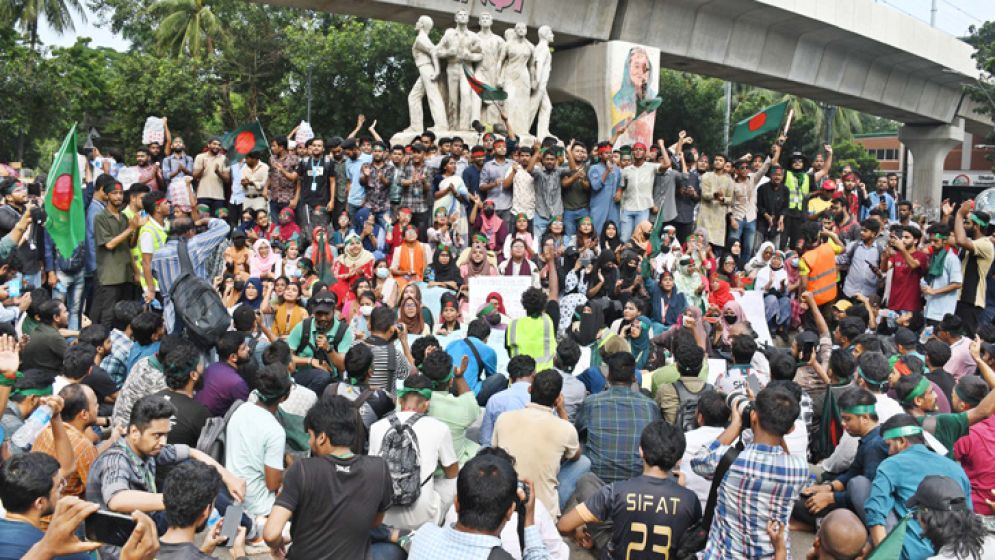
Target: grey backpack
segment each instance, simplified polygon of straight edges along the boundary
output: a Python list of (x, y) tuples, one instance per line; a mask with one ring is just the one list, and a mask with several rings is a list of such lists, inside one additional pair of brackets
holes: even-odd
[(699, 427), (697, 423), (697, 414), (698, 402), (702, 393), (708, 390), (712, 390), (715, 388), (710, 384), (706, 383), (699, 391), (695, 392), (690, 391), (684, 384), (682, 380), (679, 379), (673, 383), (678, 394), (679, 402), (677, 416), (675, 421), (675, 425), (681, 428), (686, 433)]
[(390, 423), (390, 427), (384, 436), (380, 452), (387, 464), (391, 475), (393, 490), (392, 506), (409, 506), (415, 503), (420, 496), (421, 487), (431, 479), (432, 473), (422, 482), (420, 475), (420, 450), (417, 436), (413, 429), (413, 425), (425, 415), (415, 414), (402, 424), (398, 419), (395, 412), (386, 417)]

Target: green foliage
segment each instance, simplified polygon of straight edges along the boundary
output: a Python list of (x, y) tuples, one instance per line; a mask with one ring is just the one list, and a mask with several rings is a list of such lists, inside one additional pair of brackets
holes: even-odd
[(723, 150), (723, 140), (722, 127), (724, 111), (724, 100), (723, 81), (668, 69), (663, 69), (660, 74), (659, 95), (663, 101), (656, 113), (654, 136), (670, 143), (675, 141), (680, 130), (685, 130), (695, 141), (695, 147), (706, 153), (716, 153)]
[(78, 18), (86, 19), (80, 0), (3, 0), (0, 4), (0, 22), (15, 24), (25, 35), (33, 51), (38, 41), (38, 29), (42, 17), (51, 29), (60, 34), (67, 31), (75, 31), (72, 16), (74, 12)]
[[(980, 103), (980, 111), (995, 118), (995, 65), (995, 21), (988, 21), (980, 27), (970, 26), (970, 34), (965, 40), (976, 49), (972, 56), (976, 61), (980, 74), (977, 82), (966, 87), (975, 102)], [(995, 131), (991, 131), (988, 136), (988, 142), (995, 142)]]
[(578, 101), (571, 101), (553, 105), (550, 121), (550, 133), (568, 143), (571, 138), (585, 142), (590, 149), (601, 139), (597, 139), (597, 117), (593, 109), (589, 104)]
[(160, 0), (149, 7), (149, 11), (159, 18), (159, 25), (155, 32), (156, 45), (160, 50), (176, 58), (191, 58), (199, 60), (214, 53), (215, 49), (222, 46), (227, 36), (221, 23), (206, 0)]
[(868, 185), (872, 182), (878, 168), (878, 160), (870, 155), (863, 146), (850, 140), (845, 140), (833, 144), (834, 152), (833, 163), (831, 169), (832, 176), (839, 177), (844, 167), (849, 165)]

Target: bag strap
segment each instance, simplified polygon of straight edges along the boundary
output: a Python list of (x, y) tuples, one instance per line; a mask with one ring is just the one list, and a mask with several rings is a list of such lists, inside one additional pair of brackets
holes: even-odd
[(728, 470), (736, 459), (741, 450), (735, 445), (729, 447), (720, 460), (713, 475), (705, 510), (703, 518), (703, 526), (706, 530), (709, 530), (713, 520), (717, 502), (718, 489)]
[(484, 364), (478, 350), (469, 338), (464, 339), (475, 359), (478, 370), (477, 376), (478, 382), (481, 378), (482, 374), (484, 374), (485, 370)]
[(180, 239), (178, 243), (177, 252), (179, 259), (181, 271), (181, 274), (193, 274), (194, 272), (193, 266), (189, 254), (186, 239)]
[(300, 340), (294, 354), (300, 354), (309, 346), (311, 337), (311, 326), (312, 318), (308, 317), (301, 322), (302, 327)]
[(331, 352), (338, 352), (338, 347), (344, 338), (346, 332), (347, 326), (346, 321), (340, 320), (335, 334), (333, 337), (331, 345)]
[(362, 407), (366, 402), (374, 393), (374, 391), (367, 389), (360, 394), (357, 399), (353, 401), (353, 406), (358, 409)]

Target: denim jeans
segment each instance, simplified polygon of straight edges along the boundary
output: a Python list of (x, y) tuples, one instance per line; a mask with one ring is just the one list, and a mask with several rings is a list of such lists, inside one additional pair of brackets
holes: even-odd
[(586, 208), (582, 208), (572, 210), (564, 209), (564, 235), (570, 237), (574, 236), (576, 233), (579, 221), (585, 217), (590, 217), (590, 211)]
[(69, 313), (69, 321), (68, 328), (71, 330), (79, 330), (81, 319), (85, 281), (85, 275), (83, 269), (78, 272), (73, 274), (69, 274), (61, 271), (56, 271), (59, 286), (65, 291), (53, 290), (53, 298), (64, 302)]
[(544, 217), (536, 213), (534, 218), (533, 227), (533, 235), (536, 240), (541, 239), (543, 234), (548, 228), (552, 220), (549, 218)]
[(635, 228), (640, 223), (649, 219), (649, 208), (638, 211), (627, 211), (623, 210), (621, 213), (621, 222), (619, 235), (622, 243), (626, 242), (630, 239)]
[(766, 318), (768, 325), (774, 330), (780, 327), (789, 327), (792, 315), (790, 298), (786, 295), (779, 297), (773, 294), (766, 294), (764, 298)]
[(741, 256), (737, 265), (742, 269), (752, 257), (754, 253), (753, 248), (753, 244), (756, 231), (756, 220), (747, 222), (745, 219), (736, 220), (738, 227), (735, 231), (730, 230), (728, 246), (731, 246), (733, 240), (739, 240), (741, 243)]
[(559, 473), (557, 477), (559, 485), (558, 489), (559, 499), (559, 504), (561, 512), (566, 510), (566, 506), (569, 499), (576, 489), (577, 483), (581, 476), (590, 472), (591, 466), (591, 460), (582, 454), (576, 461), (566, 461), (561, 464)]

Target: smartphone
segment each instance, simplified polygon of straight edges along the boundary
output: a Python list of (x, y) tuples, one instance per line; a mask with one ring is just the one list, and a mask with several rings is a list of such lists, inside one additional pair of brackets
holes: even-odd
[(126, 543), (137, 524), (130, 516), (105, 510), (98, 510), (85, 519), (84, 523), (86, 539), (90, 541), (103, 543), (107, 545), (122, 547)]
[(752, 373), (748, 375), (747, 380), (750, 389), (754, 396), (758, 395), (762, 388), (759, 379), (756, 374)]
[(8, 296), (12, 298), (19, 297), (21, 293), (21, 289), (22, 279), (19, 277), (8, 282), (7, 285)]
[(240, 504), (234, 503), (229, 505), (223, 518), (220, 536), (226, 539), (223, 544), (227, 547), (233, 546), (240, 524), (244, 507)]

